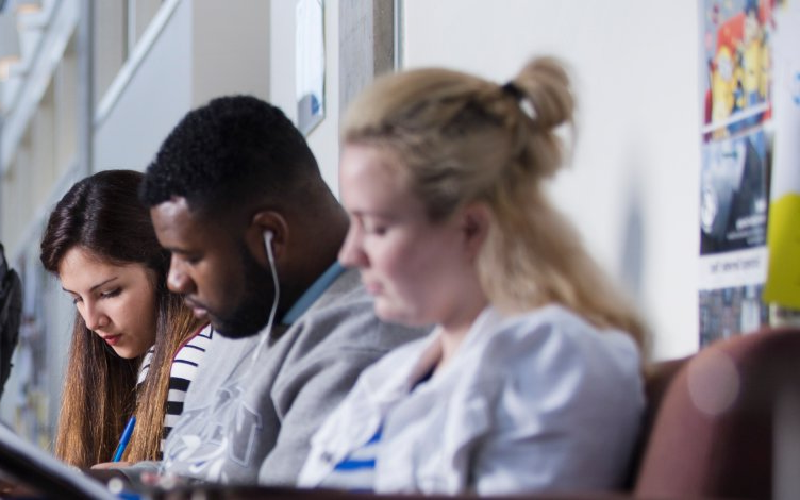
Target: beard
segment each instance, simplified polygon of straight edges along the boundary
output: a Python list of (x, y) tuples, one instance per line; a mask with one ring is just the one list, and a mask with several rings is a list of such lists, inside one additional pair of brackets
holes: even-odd
[(252, 336), (260, 332), (267, 324), (271, 307), (275, 296), (271, 272), (258, 264), (245, 245), (241, 244), (239, 250), (245, 287), (244, 292), (234, 311), (224, 316), (212, 316), (212, 323), (215, 329), (220, 335), (230, 338), (240, 338)]

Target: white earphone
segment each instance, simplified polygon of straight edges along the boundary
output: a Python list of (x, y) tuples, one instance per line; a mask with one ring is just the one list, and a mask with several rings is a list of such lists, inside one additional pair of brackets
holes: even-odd
[(268, 256), (271, 258), (271, 243), (273, 236), (273, 232), (270, 230), (265, 230), (263, 234), (265, 246), (267, 251)]
[(263, 234), (264, 242), (269, 264), (271, 275), (273, 281), (274, 293), (272, 306), (269, 315), (267, 326), (263, 331), (259, 346), (253, 353), (252, 361), (254, 365), (268, 337), (275, 319), (280, 296), (280, 287), (271, 244), (273, 236), (273, 232), (269, 230), (265, 230)]

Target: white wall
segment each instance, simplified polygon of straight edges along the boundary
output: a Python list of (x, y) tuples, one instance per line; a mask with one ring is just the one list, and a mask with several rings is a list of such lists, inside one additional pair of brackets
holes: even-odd
[[(554, 200), (572, 217), (600, 262), (636, 296), (655, 332), (655, 358), (669, 358), (697, 349), (697, 199), (699, 175), (698, 12), (694, 2), (660, 2), (633, 0), (590, 2), (583, 0), (404, 0), (402, 12), (404, 66), (443, 65), (475, 72), (502, 82), (512, 76), (529, 56), (545, 53), (560, 55), (575, 69), (580, 104), (580, 137), (573, 164), (553, 185)], [(98, 132), (96, 167), (144, 167), (169, 129), (189, 108), (219, 94), (239, 91), (264, 96), (296, 120), (294, 55), (295, 1), (276, 0), (261, 8), (253, 6), (246, 18), (231, 24), (218, 21), (224, 13), (205, 3), (190, 13), (192, 2), (181, 2), (166, 31), (110, 117)], [(326, 81), (326, 117), (308, 137), (327, 182), (338, 192), (338, 7), (331, 1), (325, 7)], [(207, 52), (215, 36), (230, 36), (212, 31), (238, 25), (246, 19), (263, 23), (264, 31), (251, 27), (247, 38), (250, 46), (233, 69), (206, 64), (203, 72), (189, 62)], [(190, 35), (192, 22), (198, 32)]]
[(192, 4), (184, 1), (180, 2), (161, 34), (155, 41), (143, 62), (136, 67), (130, 80), (117, 96), (108, 114), (97, 127), (95, 138), (95, 170), (126, 168), (142, 170), (148, 165), (164, 138), (181, 117), (190, 109), (192, 90)]
[(512, 77), (528, 58), (537, 54), (555, 54), (566, 60), (575, 70), (580, 108), (578, 145), (571, 170), (565, 171), (552, 187), (553, 199), (575, 222), (599, 261), (637, 297), (655, 333), (654, 358), (663, 359), (695, 351), (698, 345), (697, 273), (699, 240), (698, 232), (699, 154), (698, 45), (698, 9), (694, 1), (662, 2), (635, 0), (606, 0), (598, 3), (584, 0), (404, 0), (403, 5), (403, 66), (442, 65), (470, 71), (503, 82)]
[[(334, 193), (338, 194), (338, 123), (339, 119), (338, 98), (339, 94), (338, 51), (338, 7), (337, 2), (324, 2), (325, 42), (325, 117), (307, 137), (309, 145), (317, 158), (322, 175)], [(297, 123), (297, 115), (295, 89), (295, 53), (296, 1), (272, 0), (271, 4), (269, 48), (270, 60), (270, 91), (268, 99), (271, 103), (281, 108), (288, 117)]]
[(192, 63), (192, 108), (201, 105), (215, 97), (234, 94), (246, 94), (265, 99), (268, 95), (270, 63), (269, 58), (269, 3), (263, 0), (239, 0), (222, 2), (218, 0), (190, 0), (193, 8)]
[(144, 169), (150, 162), (166, 136), (187, 112), (215, 97), (232, 94), (248, 94), (267, 99), (269, 82), (269, 5), (262, 0), (237, 0), (234, 6), (214, 0), (186, 0), (179, 2), (141, 60), (130, 67), (132, 76), (113, 98), (109, 113), (101, 118), (95, 139), (95, 170), (122, 168)]

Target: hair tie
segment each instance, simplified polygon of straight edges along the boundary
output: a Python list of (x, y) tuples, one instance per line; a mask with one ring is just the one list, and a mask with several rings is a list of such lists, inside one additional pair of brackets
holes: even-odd
[(532, 120), (536, 120), (536, 112), (533, 103), (523, 91), (523, 90), (512, 81), (510, 81), (500, 86), (502, 93), (515, 99), (523, 112), (525, 114)]
[(504, 94), (514, 98), (515, 100), (520, 101), (524, 98), (524, 93), (512, 80), (499, 87)]

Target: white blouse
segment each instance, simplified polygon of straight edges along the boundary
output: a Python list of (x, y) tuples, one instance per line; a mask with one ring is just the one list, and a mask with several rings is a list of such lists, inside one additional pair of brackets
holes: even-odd
[(549, 306), (533, 312), (506, 318), (488, 307), (475, 322), (455, 356), (426, 383), (411, 392), (415, 382), (437, 364), (442, 351), (436, 330), (427, 338), (397, 349), (363, 372), (353, 390), (314, 436), (310, 454), (299, 476), (299, 486), (317, 486), (327, 478), (337, 463), (368, 441), (382, 423), (383, 429), (377, 457), (373, 489), (380, 492), (461, 493), (497, 494), (539, 490), (557, 491), (614, 488), (623, 481), (637, 435), (645, 403), (638, 349), (630, 336), (616, 331), (600, 331), (562, 306)]

